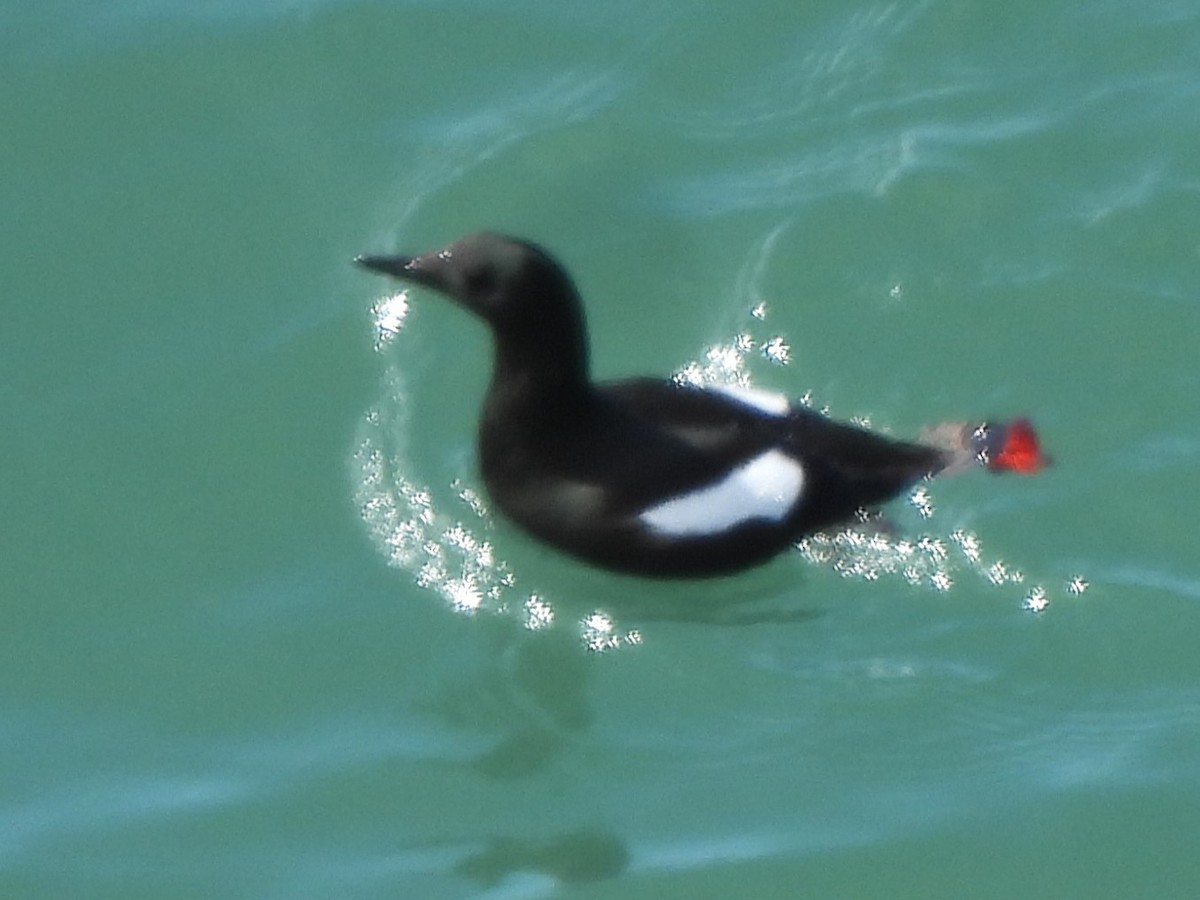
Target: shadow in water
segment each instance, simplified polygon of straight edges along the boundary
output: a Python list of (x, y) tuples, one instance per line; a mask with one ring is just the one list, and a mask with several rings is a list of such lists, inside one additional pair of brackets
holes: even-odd
[(622, 873), (629, 863), (629, 853), (624, 844), (611, 833), (597, 829), (576, 831), (545, 842), (535, 842), (506, 837), (491, 838), (485, 849), (468, 857), (458, 864), (455, 871), (485, 887), (492, 887), (514, 873), (527, 872), (548, 875), (561, 884), (584, 884), (614, 877)]
[(535, 634), (512, 629), (508, 623), (501, 623), (503, 646), (476, 669), (427, 700), (425, 709), (455, 728), (505, 735), (491, 748), (467, 764), (468, 768), (487, 778), (504, 780), (530, 777), (545, 768), (568, 741), (591, 725), (594, 715), (587, 698), (588, 656), (581, 652), (577, 640), (569, 633), (552, 631)]
[[(783, 557), (749, 578), (744, 573), (722, 578), (671, 581), (639, 580), (632, 577), (605, 575), (609, 588), (602, 597), (598, 591), (585, 601), (621, 619), (624, 623), (638, 627), (651, 623), (672, 623), (727, 627), (732, 626), (779, 625), (806, 622), (825, 614), (800, 587), (806, 574)], [(559, 608), (568, 615), (573, 601), (559, 600)], [(562, 590), (558, 594), (569, 597), (568, 591)]]

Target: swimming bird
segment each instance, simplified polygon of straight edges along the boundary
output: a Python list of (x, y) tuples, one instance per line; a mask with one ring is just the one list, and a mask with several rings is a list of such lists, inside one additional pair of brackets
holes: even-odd
[(812, 532), (852, 521), (863, 510), (875, 508), (927, 477), (976, 462), (994, 471), (1035, 472), (1048, 462), (1027, 420), (997, 425), (943, 424), (916, 441), (897, 440), (831, 419), (781, 395), (735, 386), (696, 386), (672, 380), (643, 377), (600, 383), (591, 381), (584, 309), (572, 277), (546, 250), (530, 242), (488, 232), (466, 236), (443, 249), (415, 256), (359, 256), (358, 265), (443, 294), (487, 323), (493, 339), (495, 358), (478, 428), (478, 460), (487, 493), (505, 516), (546, 544), (589, 563), (615, 571), (653, 577), (680, 578), (726, 575), (766, 561)]

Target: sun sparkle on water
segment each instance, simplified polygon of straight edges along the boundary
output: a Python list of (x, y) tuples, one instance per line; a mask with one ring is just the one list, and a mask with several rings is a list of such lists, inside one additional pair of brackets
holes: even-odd
[[(486, 498), (457, 478), (451, 485), (450, 499), (442, 500), (416, 476), (417, 467), (408, 456), (407, 392), (400, 363), (391, 362), (386, 366), (382, 398), (360, 418), (354, 463), (355, 501), (373, 542), (388, 564), (409, 574), (419, 587), (440, 596), (449, 609), (461, 615), (491, 614), (513, 616), (530, 632), (572, 626), (583, 646), (594, 653), (641, 645), (642, 632), (621, 628), (610, 614), (598, 608), (564, 626), (553, 601), (539, 592), (519, 589), (517, 576), (484, 535), (493, 525)], [(842, 577), (871, 583), (892, 580), (937, 594), (949, 593), (966, 574), (994, 588), (1009, 589), (1024, 582), (1024, 573), (1003, 560), (990, 558), (977, 534), (959, 529), (940, 535), (930, 529), (937, 512), (928, 483), (919, 484), (910, 494), (907, 501), (925, 526), (922, 535), (898, 537), (871, 515), (864, 515), (859, 523), (839, 531), (808, 536), (797, 543), (798, 556), (808, 564)], [(706, 350), (701, 361), (692, 361), (675, 372), (674, 379), (682, 384), (751, 387), (755, 362), (786, 366), (792, 350), (782, 335), (755, 336), (753, 327), (766, 320), (766, 304), (761, 302), (748, 312), (752, 328)], [(376, 352), (388, 353), (406, 326), (409, 307), (406, 292), (382, 298), (371, 307)], [(1041, 615), (1051, 603), (1050, 594), (1043, 585), (1026, 587), (1019, 608)], [(1082, 575), (1073, 575), (1064, 585), (1066, 595), (1079, 596), (1089, 587)], [(810, 390), (797, 401), (811, 409), (815, 404)], [(870, 417), (857, 415), (852, 419), (867, 428)]]

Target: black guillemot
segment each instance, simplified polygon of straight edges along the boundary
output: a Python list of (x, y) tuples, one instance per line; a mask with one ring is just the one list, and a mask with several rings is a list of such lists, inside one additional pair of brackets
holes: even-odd
[(491, 232), (466, 237), (443, 249), (418, 256), (361, 256), (357, 264), (439, 292), (486, 321), (493, 335), (495, 360), (478, 432), (479, 463), (488, 494), (504, 514), (540, 540), (587, 562), (617, 571), (655, 577), (701, 577), (728, 574), (765, 561), (814, 531), (848, 522), (934, 474), (976, 462), (993, 471), (1035, 472), (1047, 463), (1031, 425), (1024, 419), (1002, 425), (941, 425), (917, 441), (898, 441), (834, 420), (776, 394), (734, 386), (698, 386), (649, 377), (594, 384), (590, 379), (588, 339), (580, 296), (568, 273), (540, 246)]

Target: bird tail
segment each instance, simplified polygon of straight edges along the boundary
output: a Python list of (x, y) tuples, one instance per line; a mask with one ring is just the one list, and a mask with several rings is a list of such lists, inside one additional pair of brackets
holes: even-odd
[(1007, 422), (974, 424), (966, 423), (946, 423), (927, 429), (922, 436), (923, 442), (939, 448), (947, 454), (948, 462), (942, 472), (949, 473), (979, 465), (993, 472), (1015, 472), (1021, 474), (1035, 474), (1051, 464), (1051, 458), (1042, 452), (1039, 438), (1029, 419), (1019, 418)]

